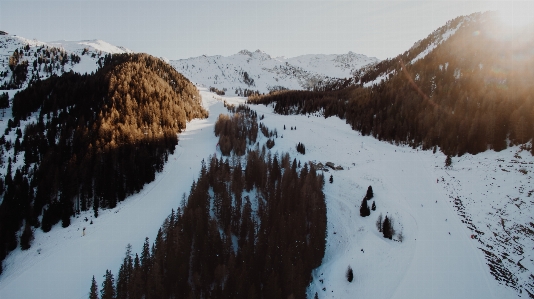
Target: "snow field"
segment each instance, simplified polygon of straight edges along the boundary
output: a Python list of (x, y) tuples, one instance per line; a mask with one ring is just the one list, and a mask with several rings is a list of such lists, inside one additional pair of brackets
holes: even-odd
[[(436, 165), (443, 166), (445, 158), (442, 154), (396, 146), (359, 135), (340, 119), (311, 116), (282, 116), (273, 114), (271, 107), (257, 106), (258, 114), (265, 115), (264, 123), (272, 130), (276, 129), (283, 138), (278, 138), (272, 151), (288, 152), (302, 161), (331, 162), (342, 166), (345, 170), (325, 172), (325, 190), (328, 212), (328, 234), (326, 254), (322, 265), (313, 274), (313, 281), (308, 290), (308, 297), (312, 299), (316, 291), (320, 298), (428, 298), (512, 298), (517, 296), (513, 291), (500, 285), (490, 274), (482, 252), (477, 248), (478, 242), (470, 238), (471, 233), (461, 221), (446, 193), (436, 181), (439, 173), (435, 171)], [(405, 242), (384, 239), (376, 229), (375, 222), (380, 213), (394, 217), (395, 230), (403, 232)], [(369, 184), (373, 187), (375, 197), (368, 203), (376, 202), (377, 208), (368, 218), (359, 217), (359, 207)], [(349, 264), (354, 272), (354, 280), (351, 284), (344, 277)], [(297, 154), (295, 146), (300, 141), (306, 146), (306, 155)], [(334, 178), (334, 184), (327, 183), (331, 173)], [(290, 127), (297, 125), (297, 131), (291, 131)]]
[[(435, 180), (453, 171), (443, 168), (445, 158), (443, 154), (396, 146), (361, 135), (339, 119), (300, 115), (283, 116), (274, 114), (271, 107), (251, 106), (269, 129), (279, 131), (272, 152), (287, 152), (303, 164), (309, 161), (340, 164), (345, 170), (324, 172), (328, 219), (327, 246), (323, 264), (312, 273), (313, 281), (308, 288), (308, 298), (313, 298), (316, 291), (320, 298), (517, 298), (516, 292), (499, 284), (490, 274), (478, 241), (470, 238), (470, 233), (455, 209), (447, 185), (458, 194), (493, 192), (478, 185), (473, 189), (463, 182), (472, 181), (480, 182), (480, 175), (494, 167), (496, 163), (476, 164), (490, 154), (493, 159), (509, 153), (486, 153), (470, 158), (454, 159), (452, 169), (461, 182), (448, 179), (449, 185)], [(159, 228), (172, 209), (178, 207), (184, 193), (188, 194), (192, 181), (198, 177), (202, 160), (216, 152), (217, 139), (213, 133), (213, 126), (220, 113), (227, 113), (221, 100), (236, 104), (244, 102), (243, 98), (223, 97), (201, 90), (204, 105), (211, 112), (208, 119), (191, 121), (179, 138), (179, 144), (162, 172), (138, 194), (131, 196), (115, 209), (100, 211), (100, 216), (94, 220), (92, 211), (83, 213), (65, 229), (56, 226), (47, 235), (37, 229), (32, 246), (28, 251), (14, 250), (4, 262), (4, 272), (0, 278), (0, 298), (87, 298), (92, 274), (96, 278), (100, 287), (106, 268), (116, 274), (124, 257), (126, 244), (131, 243), (133, 251), (139, 253), (146, 236), (153, 241)], [(404, 234), (404, 242), (384, 239), (376, 228), (375, 223), (379, 213), (393, 217), (395, 230)], [(375, 197), (368, 202), (376, 201), (377, 209), (367, 218), (359, 217), (359, 206), (369, 184), (373, 187)], [(351, 284), (344, 277), (349, 264), (354, 272), (354, 280)], [(473, 200), (469, 207), (474, 211), (483, 207), (485, 202)], [(298, 154), (295, 147), (298, 142), (305, 143), (306, 155)], [(469, 163), (480, 165), (480, 173), (470, 174)], [(258, 142), (263, 145), (267, 139), (259, 132)], [(472, 221), (485, 223), (485, 218), (477, 218)], [(334, 180), (333, 185), (327, 181), (332, 173)], [(517, 172), (511, 177), (525, 179)], [(92, 225), (84, 221), (85, 217), (94, 221)], [(86, 235), (82, 237), (82, 227), (86, 227)]]

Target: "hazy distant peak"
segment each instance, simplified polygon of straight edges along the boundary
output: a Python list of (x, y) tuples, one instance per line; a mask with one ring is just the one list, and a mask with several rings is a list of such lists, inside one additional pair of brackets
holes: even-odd
[(240, 51), (239, 50), (238, 54), (252, 56), (252, 52), (251, 52), (248, 50), (245, 49)]

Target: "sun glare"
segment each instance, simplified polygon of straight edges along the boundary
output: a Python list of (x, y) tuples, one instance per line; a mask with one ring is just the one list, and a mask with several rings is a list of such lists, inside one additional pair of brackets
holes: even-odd
[(534, 2), (526, 1), (520, 2), (513, 1), (507, 2), (500, 7), (498, 11), (501, 19), (503, 23), (507, 25), (512, 27), (517, 28), (534, 23)]

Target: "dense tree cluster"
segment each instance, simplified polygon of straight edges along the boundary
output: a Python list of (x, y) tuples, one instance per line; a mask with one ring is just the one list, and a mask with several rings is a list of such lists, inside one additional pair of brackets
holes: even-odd
[[(177, 133), (184, 129), (187, 121), (197, 117), (206, 117), (207, 113), (201, 106), (198, 91), (188, 80), (162, 61), (144, 54), (136, 55), (124, 55), (105, 56), (103, 67), (93, 75), (66, 73), (60, 77), (54, 76), (46, 80), (34, 82), (30, 87), (16, 94), (13, 100), (13, 120), (9, 121), (6, 135), (17, 126), (14, 142), (2, 136), (0, 148), (11, 155), (5, 179), (5, 190), (0, 208), (0, 260), (17, 246), (17, 233), (23, 224), (36, 228), (40, 226), (45, 232), (61, 220), (64, 227), (70, 225), (70, 218), (74, 213), (94, 208), (96, 217), (99, 208), (112, 208), (130, 194), (138, 192), (144, 184), (154, 180), (156, 171), (161, 171), (169, 154), (173, 152), (178, 140)], [(18, 125), (32, 113), (37, 120), (25, 126), (24, 134)], [(19, 153), (25, 160), (21, 168), (11, 169), (11, 160), (20, 159)], [(32, 236), (22, 235), (23, 248), (27, 247)]]
[(222, 88), (224, 89), (220, 90), (214, 87), (209, 87), (209, 91), (212, 92), (216, 93), (216, 94), (221, 96), (224, 95), (225, 95), (226, 89), (227, 88)]
[[(291, 162), (289, 154), (274, 155), (257, 147), (245, 156), (245, 169), (239, 161), (232, 163), (227, 159), (211, 157), (207, 166), (203, 162), (199, 179), (193, 183), (186, 203), (166, 219), (151, 248), (147, 238), (140, 255), (133, 256), (128, 247), (124, 261), (118, 273), (114, 291), (106, 291), (106, 294), (116, 292), (116, 298), (306, 298), (306, 287), (310, 283), (312, 270), (321, 264), (326, 244), (326, 206), (323, 191), (324, 179), (313, 167), (306, 164), (299, 169), (296, 159)], [(107, 274), (103, 286), (113, 285), (113, 277)]]
[[(368, 135), (397, 144), (407, 144), (414, 147), (421, 146), (425, 149), (431, 149), (437, 146), (446, 154), (459, 155), (466, 153), (476, 154), (489, 148), (498, 151), (505, 149), (509, 144), (523, 144), (534, 138), (534, 84), (534, 74), (531, 70), (534, 65), (534, 55), (528, 51), (534, 47), (534, 40), (529, 32), (509, 32), (500, 29), (493, 15), (488, 13), (482, 16), (486, 21), (472, 21), (460, 25), (460, 19), (451, 21), (445, 28), (460, 28), (447, 41), (440, 43), (427, 56), (412, 63), (412, 54), (406, 53), (376, 66), (378, 74), (387, 74), (387, 79), (368, 88), (354, 86), (340, 90), (330, 91), (296, 91), (276, 92), (269, 95), (249, 97), (249, 102), (261, 104), (275, 103), (275, 112), (282, 114), (305, 114), (322, 111), (326, 117), (338, 116), (364, 135)], [(509, 33), (530, 38), (517, 38), (518, 43), (511, 45), (505, 41)], [(378, 77), (369, 71), (360, 77), (361, 82), (369, 82)], [(434, 35), (420, 42), (419, 47), (426, 47), (440, 34)], [(473, 32), (487, 32), (474, 36)]]
[[(381, 213), (377, 218), (376, 225), (378, 231), (382, 233), (384, 238), (387, 238), (391, 240), (396, 233), (395, 229), (394, 228), (393, 221), (392, 217), (387, 215), (386, 215), (384, 219)], [(403, 240), (403, 236), (401, 231), (398, 235), (398, 239), (401, 243)]]
[(297, 152), (298, 152), (304, 155), (306, 151), (305, 149), (305, 145), (303, 143), (299, 142), (296, 146), (296, 148)]
[(235, 113), (231, 116), (224, 114), (219, 115), (214, 127), (215, 135), (219, 137), (219, 141), (218, 144), (222, 154), (226, 156), (230, 155), (233, 151), (236, 155), (240, 156), (244, 155), (248, 144), (249, 146), (256, 142), (258, 131), (257, 114), (247, 106), (243, 105), (239, 105), (236, 109), (235, 107), (228, 108)]
[[(11, 78), (0, 86), (0, 89), (16, 89), (21, 88), (26, 81), (31, 83), (39, 79), (41, 72), (50, 75), (64, 73), (64, 67), (68, 62), (72, 65), (76, 64), (80, 62), (80, 57), (74, 53), (68, 55), (64, 49), (53, 47), (43, 46), (36, 48), (31, 48), (28, 44), (15, 50), (8, 60), (8, 65), (11, 72)], [(7, 77), (8, 73), (3, 71), (3, 77)]]

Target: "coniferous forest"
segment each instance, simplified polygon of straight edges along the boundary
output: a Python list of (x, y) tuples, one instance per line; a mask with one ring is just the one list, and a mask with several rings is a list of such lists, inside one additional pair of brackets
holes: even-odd
[[(534, 138), (534, 84), (533, 61), (529, 51), (534, 45), (532, 32), (509, 32), (500, 27), (496, 21), (475, 21), (462, 24), (460, 18), (456, 18), (403, 54), (368, 67), (355, 74), (352, 86), (345, 88), (334, 86), (329, 90), (325, 88), (320, 91), (282, 91), (262, 96), (250, 96), (248, 102), (259, 104), (274, 104), (274, 111), (281, 114), (307, 114), (321, 111), (325, 117), (338, 116), (364, 135), (371, 135), (381, 140), (428, 149), (437, 148), (450, 155), (476, 154), (489, 149), (500, 151), (511, 145), (524, 144)], [(458, 28), (455, 34), (444, 42), (440, 42), (424, 58), (416, 60), (416, 55), (431, 45), (435, 36), (439, 36), (454, 28)], [(489, 13), (472, 16), (484, 20), (497, 17)], [(518, 42), (511, 44), (505, 42), (512, 35), (530, 38), (517, 38)], [(363, 85), (371, 83), (380, 75), (383, 79), (367, 87)], [(534, 146), (530, 149), (534, 155)]]
[[(306, 298), (306, 287), (311, 281), (311, 271), (322, 263), (326, 244), (326, 205), (323, 191), (324, 179), (313, 166), (306, 163), (300, 168), (296, 159), (291, 160), (289, 154), (273, 154), (264, 147), (257, 145), (254, 150), (248, 150), (243, 158), (244, 164), (235, 155), (233, 159), (211, 156), (206, 166), (203, 160), (199, 177), (191, 187), (190, 193), (176, 212), (172, 211), (161, 227), (152, 246), (147, 238), (140, 254), (133, 254), (129, 245), (123, 263), (115, 277), (107, 270), (100, 292), (94, 280), (91, 285), (89, 298), (194, 298)], [(255, 113), (240, 114), (233, 117), (219, 117), (215, 129), (226, 126), (226, 132), (232, 131), (237, 135), (242, 136), (236, 129), (242, 126), (240, 121), (231, 121), (241, 117), (246, 122), (256, 118)]]
[[(114, 207), (127, 196), (137, 192), (147, 183), (155, 179), (155, 173), (162, 170), (169, 154), (173, 152), (178, 140), (177, 133), (184, 129), (188, 120), (199, 117), (207, 117), (207, 113), (201, 106), (200, 95), (191, 82), (162, 61), (145, 54), (106, 55), (103, 66), (93, 74), (85, 75), (66, 73), (59, 77), (54, 75), (46, 80), (33, 82), (28, 88), (16, 94), (13, 100), (13, 120), (9, 121), (5, 134), (0, 140), (0, 150), (9, 154), (9, 161), (0, 161), (8, 164), (5, 178), (0, 182), (3, 200), (0, 206), (0, 261), (19, 244), (24, 250), (31, 246), (32, 228), (40, 228), (47, 233), (60, 220), (63, 227), (69, 226), (71, 217), (81, 211), (93, 209), (96, 218), (100, 209)], [(29, 122), (22, 133), (20, 125), (21, 121)], [(24, 224), (24, 232), (19, 240), (17, 233)]]

